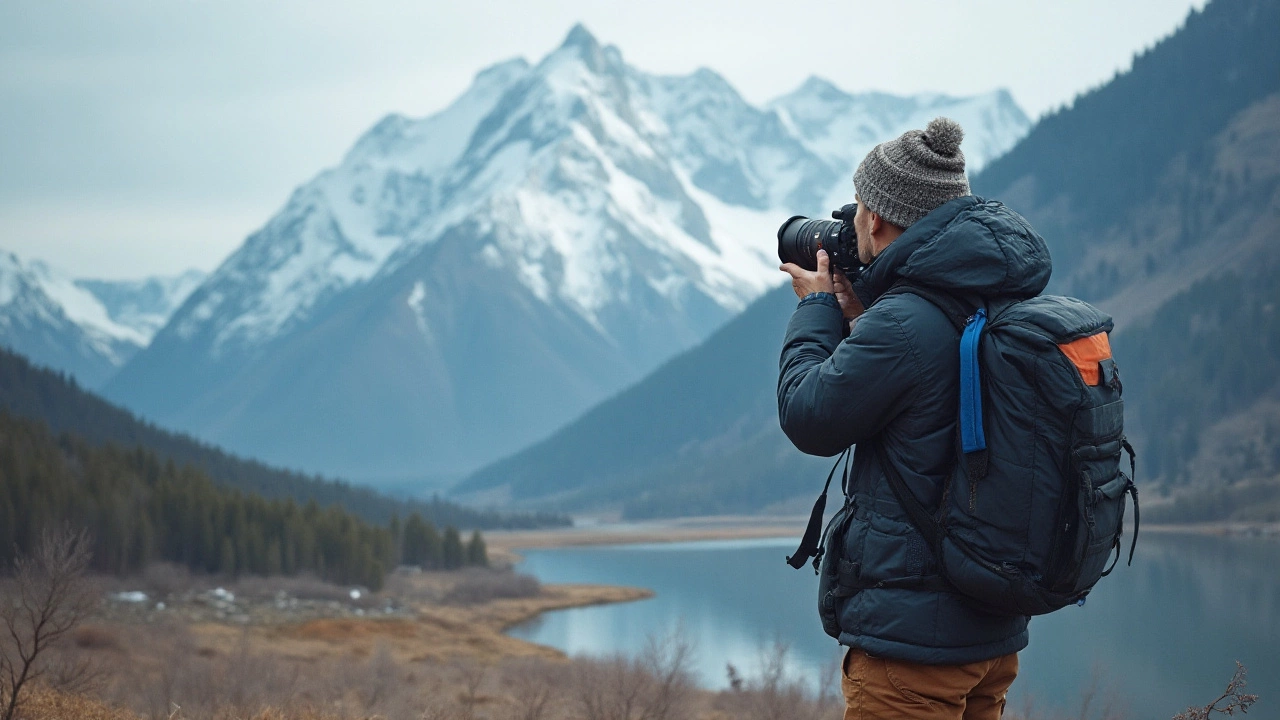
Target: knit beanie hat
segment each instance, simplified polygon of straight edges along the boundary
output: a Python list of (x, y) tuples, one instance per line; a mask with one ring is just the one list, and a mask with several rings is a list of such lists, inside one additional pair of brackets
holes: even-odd
[(909, 130), (896, 139), (879, 144), (865, 157), (852, 178), (860, 200), (869, 209), (895, 225), (907, 228), (938, 207), (953, 199), (971, 194), (964, 170), (965, 158), (959, 148), (964, 136), (963, 130), (957, 122), (944, 116), (930, 121), (925, 130)]

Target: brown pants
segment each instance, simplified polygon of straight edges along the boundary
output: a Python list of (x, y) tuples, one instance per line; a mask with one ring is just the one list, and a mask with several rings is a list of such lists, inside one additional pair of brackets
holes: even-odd
[(1018, 671), (1017, 653), (989, 660), (960, 665), (926, 665), (871, 656), (856, 648), (851, 648), (844, 657), (842, 687), (846, 702), (845, 720), (998, 720), (1003, 714), (1008, 690)]

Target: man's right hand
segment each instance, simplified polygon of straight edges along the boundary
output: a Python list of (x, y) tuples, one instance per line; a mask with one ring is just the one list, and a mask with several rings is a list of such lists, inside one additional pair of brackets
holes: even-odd
[(851, 283), (841, 270), (837, 269), (831, 274), (834, 286), (834, 293), (846, 320), (853, 320), (862, 314), (865, 310), (860, 300), (854, 292)]

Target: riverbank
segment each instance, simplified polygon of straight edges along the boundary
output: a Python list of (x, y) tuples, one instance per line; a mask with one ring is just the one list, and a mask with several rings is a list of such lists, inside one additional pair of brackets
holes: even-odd
[[(513, 531), (490, 531), (486, 535), (490, 556), (500, 564), (513, 565), (521, 561), (520, 550), (587, 546), (785, 538), (801, 538), (808, 520), (807, 516), (708, 516), (632, 522), (588, 522), (574, 527)], [(1280, 537), (1280, 523), (1214, 521), (1205, 523), (1171, 524), (1144, 523), (1140, 529), (1142, 533), (1176, 533), (1225, 536)]]
[[(95, 679), (84, 695), (52, 693), (40, 701), (49, 707), (32, 716), (41, 720), (68, 717), (172, 717), (176, 718), (249, 717), (290, 718), (441, 717), (433, 709), (519, 704), (522, 678), (543, 677), (555, 679), (557, 696), (572, 697), (575, 678), (593, 668), (593, 661), (569, 658), (559, 650), (506, 635), (506, 630), (551, 611), (650, 598), (648, 589), (592, 584), (543, 584), (505, 569), (472, 569), (446, 572), (396, 571), (378, 592), (296, 578), (243, 578), (212, 587), (206, 578), (183, 576), (179, 587), (171, 578), (96, 578), (105, 598), (100, 610), (75, 631), (58, 656)], [(132, 712), (98, 714), (84, 709), (98, 700)]]
[[(325, 657), (368, 657), (376, 651), (389, 652), (395, 659), (412, 662), (441, 662), (467, 657), (486, 662), (519, 657), (565, 658), (563, 652), (505, 635), (506, 630), (551, 611), (645, 599), (654, 596), (651, 591), (639, 588), (578, 584), (542, 585), (538, 595), (532, 597), (499, 599), (465, 605), (413, 604), (413, 617), (381, 620), (358, 618), (315, 619), (302, 623), (267, 627), (256, 633), (257, 639), (287, 657), (310, 660)], [(222, 625), (197, 630), (205, 638), (217, 638), (224, 649), (229, 641), (238, 642), (239, 630)]]
[(376, 594), (314, 582), (301, 583), (283, 579), (246, 579), (225, 587), (188, 589), (161, 593), (153, 589), (110, 592), (94, 624), (107, 633), (125, 635), (144, 627), (168, 626), (190, 635), (190, 644), (206, 652), (225, 655), (238, 652), (265, 653), (291, 660), (362, 658), (382, 650), (403, 661), (443, 661), (464, 656), (485, 662), (525, 656), (564, 657), (560, 652), (505, 635), (506, 630), (551, 611), (650, 598), (653, 592), (642, 588), (595, 584), (543, 584), (505, 569), (473, 570), (449, 572), (400, 571), (388, 577), (387, 586)]
[(786, 678), (745, 674), (742, 686), (722, 692), (700, 688), (694, 682), (687, 638), (674, 636), (660, 640), (642, 659), (567, 656), (559, 650), (505, 635), (506, 631), (545, 612), (654, 597), (648, 589), (592, 584), (541, 584), (502, 568), (446, 572), (396, 571), (378, 593), (357, 593), (357, 588), (301, 583), (282, 578), (244, 579), (213, 588), (197, 585), (162, 591), (135, 578), (127, 591), (103, 578), (109, 609), (76, 630), (66, 648), (76, 665), (93, 671), (94, 686), (33, 689), (30, 720), (61, 720), (68, 717), (115, 720), (167, 717), (176, 720), (227, 717), (261, 720), (354, 720), (373, 717), (502, 718), (527, 714), (531, 702), (543, 718), (574, 717), (593, 707), (660, 707), (692, 720), (731, 720), (764, 699), (786, 694), (800, 717), (836, 714), (835, 695), (814, 696), (806, 684)]
[(1280, 537), (1280, 523), (1240, 522), (1216, 521), (1218, 522), (1175, 524), (1144, 524), (1140, 527), (1141, 532), (1191, 534), (1221, 536), (1269, 537)]
[(565, 528), (513, 531), (489, 531), (485, 537), (491, 558), (500, 563), (513, 564), (520, 560), (519, 550), (602, 545), (620, 545), (644, 543), (670, 543), (727, 540), (744, 540), (789, 537), (800, 538), (808, 520), (808, 516), (704, 516), (633, 522), (590, 522)]

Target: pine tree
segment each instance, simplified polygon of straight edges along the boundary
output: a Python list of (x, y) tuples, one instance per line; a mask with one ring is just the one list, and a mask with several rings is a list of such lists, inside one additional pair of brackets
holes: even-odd
[(445, 566), (443, 545), (443, 541), (440, 534), (432, 523), (426, 522), (425, 527), (424, 539), (425, 567), (433, 569), (439, 569)]
[(466, 548), (467, 565), (486, 567), (488, 566), (487, 550), (483, 539), (479, 531), (475, 530), (472, 534)]
[(231, 538), (223, 536), (222, 540), (221, 549), (219, 555), (218, 571), (225, 575), (235, 575), (237, 571), (237, 564), (235, 546)]
[(87, 529), (96, 542), (92, 566), (96, 571), (124, 574), (138, 571), (154, 560), (180, 563), (196, 571), (230, 575), (311, 572), (339, 583), (358, 583), (375, 590), (382, 586), (383, 576), (402, 556), (428, 568), (445, 567), (445, 544), (449, 545), (449, 568), (467, 564), (484, 546), (476, 533), (464, 549), (456, 529), (449, 528), (447, 544), (433, 525), (415, 512), (403, 526), (396, 519), (387, 527), (372, 526), (339, 506), (321, 508), (312, 501), (301, 507), (291, 500), (269, 499), (219, 487), (200, 469), (162, 461), (146, 449), (95, 448), (72, 436), (53, 437), (41, 423), (14, 418), (0, 410), (0, 561), (10, 561), (14, 549), (28, 551), (41, 529), (62, 521)]
[(446, 528), (443, 539), (443, 565), (445, 569), (450, 570), (462, 567), (466, 558), (465, 553), (458, 530), (451, 526)]
[(412, 513), (404, 525), (402, 545), (402, 559), (405, 564), (423, 567), (427, 565), (429, 558), (429, 552), (427, 547), (426, 524), (418, 513)]

